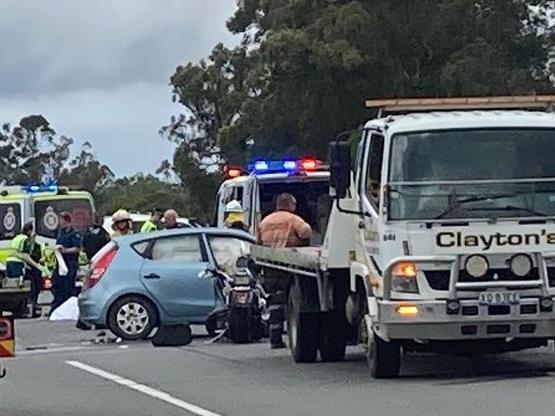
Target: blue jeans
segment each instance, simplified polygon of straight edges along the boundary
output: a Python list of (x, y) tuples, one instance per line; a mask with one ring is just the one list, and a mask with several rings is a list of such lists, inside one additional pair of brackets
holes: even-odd
[(66, 262), (68, 273), (64, 276), (60, 276), (57, 269), (54, 271), (53, 276), (52, 292), (54, 298), (51, 307), (51, 312), (53, 311), (73, 296), (75, 296), (75, 290), (76, 276), (79, 265), (76, 263)]

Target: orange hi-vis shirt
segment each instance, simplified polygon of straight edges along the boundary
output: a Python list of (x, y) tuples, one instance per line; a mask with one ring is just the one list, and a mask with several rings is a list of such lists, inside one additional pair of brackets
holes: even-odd
[(310, 225), (297, 215), (287, 211), (276, 211), (263, 219), (259, 225), (258, 236), (259, 243), (265, 246), (276, 248), (292, 247), (299, 246), (303, 240), (310, 238), (312, 231)]

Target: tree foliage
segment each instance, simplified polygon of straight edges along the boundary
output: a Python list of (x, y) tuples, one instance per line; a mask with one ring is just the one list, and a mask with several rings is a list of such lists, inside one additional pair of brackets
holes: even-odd
[(123, 208), (132, 211), (145, 213), (157, 207), (163, 209), (172, 208), (177, 210), (180, 215), (184, 216), (189, 215), (189, 211), (187, 201), (186, 194), (182, 187), (176, 184), (171, 184), (151, 175), (138, 174), (133, 176), (120, 178), (98, 189), (95, 193), (95, 200), (98, 212), (104, 215), (110, 215), (119, 209)]
[[(242, 45), (230, 51), (218, 45), (208, 61), (179, 67), (171, 80), (180, 102), (187, 106), (189, 126), (210, 126), (209, 148), (218, 150), (222, 159), (239, 160), (260, 155), (312, 153), (325, 158), (329, 139), (341, 131), (355, 129), (372, 114), (362, 106), (366, 98), (547, 93), (553, 90), (550, 80), (549, 55), (553, 42), (553, 31), (549, 23), (550, 0), (304, 0), (243, 0), (243, 6), (228, 20), (228, 29), (243, 36)], [(202, 141), (206, 139), (206, 129), (193, 128), (188, 131), (189, 135)], [(211, 110), (201, 112), (186, 103), (199, 98)], [(215, 109), (224, 103), (226, 117), (216, 116)], [(226, 50), (225, 66), (215, 58)], [(229, 66), (235, 70), (221, 71)]]
[(14, 127), (7, 123), (3, 125), (0, 131), (0, 184), (23, 184), (40, 181), (49, 178), (57, 178), (62, 170), (70, 155), (70, 147), (74, 140), (65, 136), (59, 136), (42, 115), (31, 115), (21, 119), (18, 125)]

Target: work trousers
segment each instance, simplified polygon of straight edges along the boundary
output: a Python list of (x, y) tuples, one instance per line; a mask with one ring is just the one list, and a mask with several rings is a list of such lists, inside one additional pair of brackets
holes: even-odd
[(53, 272), (53, 280), (52, 291), (54, 298), (51, 307), (51, 312), (53, 311), (73, 296), (75, 296), (75, 290), (76, 276), (79, 265), (76, 263), (66, 261), (66, 265), (68, 269), (68, 273), (64, 276), (60, 276), (57, 269)]

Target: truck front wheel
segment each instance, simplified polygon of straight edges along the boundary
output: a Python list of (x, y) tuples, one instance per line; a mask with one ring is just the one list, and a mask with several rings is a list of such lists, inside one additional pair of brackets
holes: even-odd
[(367, 357), (370, 370), (371, 376), (375, 378), (394, 378), (398, 376), (400, 371), (401, 355), (401, 350), (400, 346), (397, 342), (393, 341), (388, 342), (383, 340), (378, 336), (372, 332), (368, 338), (368, 344)]
[(319, 342), (319, 313), (312, 312), (304, 313), (301, 312), (301, 291), (298, 283), (295, 283), (289, 292), (287, 310), (287, 327), (290, 349), (295, 362), (300, 363), (304, 363), (315, 362), (317, 357)]

